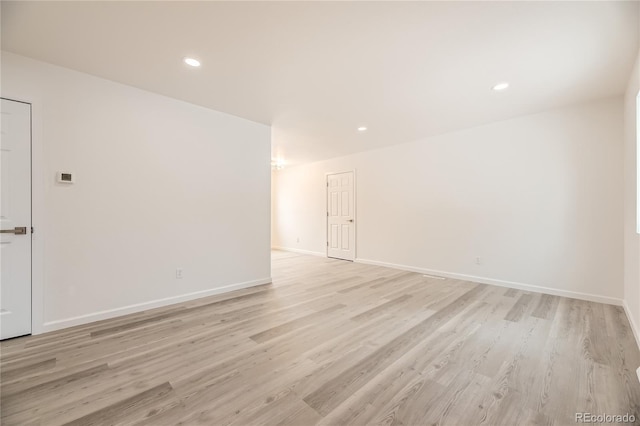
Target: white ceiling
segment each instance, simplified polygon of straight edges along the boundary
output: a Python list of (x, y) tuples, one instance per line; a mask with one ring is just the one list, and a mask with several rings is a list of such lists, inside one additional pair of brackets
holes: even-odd
[[(633, 2), (158, 2), (2, 2), (2, 49), (152, 91), (273, 126), (273, 152), (291, 164), (318, 160), (397, 143), (524, 114), (622, 93), (638, 51), (639, 2)], [(202, 60), (201, 69), (190, 69), (180, 61), (188, 55)], [(499, 94), (490, 88), (502, 80), (512, 83), (510, 89)], [(359, 134), (356, 129), (365, 124), (370, 130)]]

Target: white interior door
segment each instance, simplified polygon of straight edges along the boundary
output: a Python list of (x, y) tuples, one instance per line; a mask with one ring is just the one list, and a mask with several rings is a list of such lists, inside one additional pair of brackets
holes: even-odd
[(0, 340), (31, 333), (31, 108), (29, 104), (2, 99), (0, 111), (1, 119), (0, 146), (0, 186), (1, 190), (0, 201), (0, 241)]
[(353, 261), (355, 257), (355, 213), (354, 190), (354, 172), (339, 173), (327, 175), (327, 257), (349, 260)]

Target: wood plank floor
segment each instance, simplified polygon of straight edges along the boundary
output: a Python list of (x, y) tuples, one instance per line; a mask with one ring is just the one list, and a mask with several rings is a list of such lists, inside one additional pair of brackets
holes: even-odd
[(346, 425), (394, 424), (403, 425), (575, 425), (575, 412), (639, 415), (640, 387), (634, 370), (640, 363), (640, 355), (623, 310), (618, 307), (449, 279), (440, 280), (398, 270), (276, 251), (273, 255), (274, 283), (42, 335), (1, 342), (1, 425), (117, 424), (128, 425)]

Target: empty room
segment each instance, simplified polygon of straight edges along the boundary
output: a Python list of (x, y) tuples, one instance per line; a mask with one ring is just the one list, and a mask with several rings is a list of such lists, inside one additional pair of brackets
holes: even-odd
[(640, 117), (640, 1), (445, 2), (363, 1), (1, 1), (0, 95), (1, 99), (0, 218), (0, 425), (293, 425), (505, 425), (640, 424)]

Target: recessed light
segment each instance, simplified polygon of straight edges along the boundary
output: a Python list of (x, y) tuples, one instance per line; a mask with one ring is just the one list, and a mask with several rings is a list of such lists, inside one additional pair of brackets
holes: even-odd
[(185, 59), (184, 57), (184, 62), (188, 65), (192, 66), (193, 67), (199, 67), (201, 64), (199, 60), (193, 58), (187, 57)]
[(495, 85), (494, 85), (492, 89), (495, 91), (502, 91), (508, 88), (509, 87), (509, 83), (505, 82), (502, 82)]
[(356, 129), (360, 132), (363, 132), (367, 130), (367, 127), (363, 126), (359, 127)]

